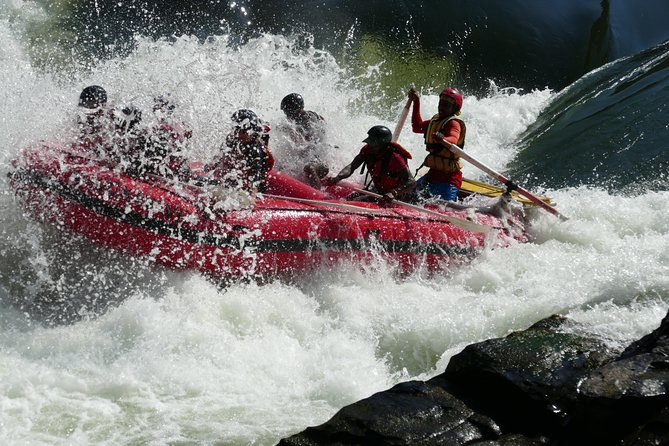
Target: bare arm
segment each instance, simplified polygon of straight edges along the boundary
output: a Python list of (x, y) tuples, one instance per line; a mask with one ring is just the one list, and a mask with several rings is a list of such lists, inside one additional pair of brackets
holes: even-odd
[(362, 165), (365, 160), (365, 156), (359, 153), (353, 160), (350, 164), (345, 167), (331, 180), (332, 184), (335, 184), (343, 179), (350, 177), (356, 169)]

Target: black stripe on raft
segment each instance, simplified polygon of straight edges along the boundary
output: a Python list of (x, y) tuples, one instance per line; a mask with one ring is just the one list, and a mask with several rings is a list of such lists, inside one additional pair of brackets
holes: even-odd
[[(127, 213), (123, 210), (109, 205), (103, 201), (80, 192), (75, 188), (32, 171), (20, 170), (10, 174), (12, 180), (22, 182), (28, 185), (41, 187), (59, 195), (99, 215), (167, 237), (194, 244), (209, 245), (234, 249), (242, 249), (238, 234), (203, 234), (198, 231), (181, 227), (161, 220), (150, 218), (131, 212)], [(251, 248), (258, 252), (298, 252), (353, 251), (368, 250), (373, 247), (390, 253), (420, 254), (474, 258), (476, 252), (475, 248), (410, 240), (386, 240), (373, 237), (357, 239), (295, 239), (273, 240), (252, 238), (245, 240), (243, 246)], [(234, 226), (233, 230), (239, 232), (248, 228)]]

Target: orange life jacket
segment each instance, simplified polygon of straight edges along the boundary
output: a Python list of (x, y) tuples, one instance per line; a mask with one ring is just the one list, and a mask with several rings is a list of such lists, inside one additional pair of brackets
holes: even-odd
[(448, 121), (453, 120), (457, 121), (460, 125), (461, 129), (459, 138), (456, 144), (461, 148), (464, 148), (466, 132), (466, 127), (464, 121), (453, 116), (442, 118), (437, 114), (431, 118), (424, 135), (426, 145), (426, 149), (430, 152), (426, 157), (423, 163), (424, 166), (442, 172), (450, 173), (460, 171), (463, 165), (459, 157), (446, 148), (434, 134), (441, 131), (443, 127)]

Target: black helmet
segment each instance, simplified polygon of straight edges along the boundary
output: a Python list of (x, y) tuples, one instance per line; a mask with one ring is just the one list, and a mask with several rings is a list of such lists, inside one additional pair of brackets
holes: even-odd
[(304, 102), (303, 98), (300, 94), (296, 93), (291, 93), (283, 98), (281, 102), (281, 110), (285, 112), (295, 112), (304, 108)]
[(252, 110), (246, 109), (241, 109), (234, 112), (231, 117), (232, 121), (236, 124), (235, 127), (239, 129), (246, 130), (250, 130), (254, 131), (259, 132), (263, 130), (261, 123), (257, 115)]
[(386, 127), (381, 125), (377, 125), (369, 129), (368, 133), (367, 131), (368, 137), (362, 142), (368, 143), (372, 142), (376, 142), (382, 145), (388, 145), (392, 140), (392, 132)]
[(80, 94), (78, 106), (89, 109), (95, 109), (99, 107), (104, 106), (107, 102), (107, 95), (105, 90), (101, 86), (95, 85), (85, 87)]
[(116, 108), (113, 113), (115, 127), (122, 132), (126, 132), (130, 130), (141, 121), (141, 110), (136, 106), (131, 104), (121, 108), (121, 107)]

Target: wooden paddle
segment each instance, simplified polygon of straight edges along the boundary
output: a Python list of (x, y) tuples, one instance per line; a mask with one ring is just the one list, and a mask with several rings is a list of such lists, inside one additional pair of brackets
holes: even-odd
[[(470, 179), (471, 178), (463, 178), (460, 190), (465, 193), (478, 195), (492, 198), (500, 196), (506, 192), (506, 188)], [(512, 190), (511, 195), (513, 199), (524, 205), (531, 206), (536, 206), (533, 202), (524, 197), (521, 196), (516, 192)], [(540, 199), (550, 205), (554, 205), (551, 198), (547, 196), (539, 195)]]
[[(460, 228), (472, 232), (477, 232), (486, 234), (489, 233), (492, 227), (487, 225), (483, 225), (464, 219), (446, 215), (423, 208), (423, 207), (404, 202), (393, 198), (392, 202), (403, 207), (415, 210), (443, 219)], [(340, 183), (339, 185), (359, 193), (362, 194), (379, 199), (383, 199), (382, 195), (346, 184)]]
[(464, 159), (480, 169), (488, 175), (504, 184), (508, 187), (510, 186), (520, 194), (524, 196), (537, 205), (563, 220), (568, 220), (568, 218), (562, 214), (553, 207), (546, 203), (538, 197), (520, 186), (517, 185), (509, 179), (482, 163), (463, 151), (461, 148), (456, 145), (451, 143), (442, 137), (441, 140), (442, 144), (448, 148), (453, 153)]
[(291, 201), (308, 204), (325, 206), (338, 207), (352, 211), (360, 212), (370, 214), (378, 214), (382, 210), (369, 208), (344, 203), (316, 200), (293, 197), (269, 194), (263, 192), (262, 196), (270, 198), (288, 200), (286, 201)]
[(411, 105), (412, 101), (409, 97), (401, 113), (397, 124), (393, 132), (392, 141), (395, 142), (398, 140), (404, 125), (409, 112)]

